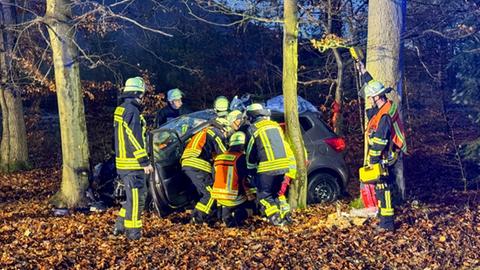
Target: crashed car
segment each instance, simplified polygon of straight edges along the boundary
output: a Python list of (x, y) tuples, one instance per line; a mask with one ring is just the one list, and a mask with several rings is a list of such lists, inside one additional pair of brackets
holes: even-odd
[[(154, 165), (155, 171), (151, 176), (148, 184), (154, 207), (162, 217), (175, 209), (183, 208), (192, 204), (196, 199), (195, 189), (181, 169), (180, 158), (187, 142), (193, 135), (210, 125), (216, 116), (213, 110), (204, 110), (181, 116), (165, 124), (158, 129), (151, 131), (149, 138), (149, 151)], [(348, 176), (348, 168), (344, 160), (345, 152), (345, 144), (344, 139), (336, 135), (325, 123), (318, 112), (305, 112), (300, 114), (300, 123), (309, 161), (308, 174), (308, 196), (306, 201), (310, 204), (335, 201), (342, 193), (347, 184)], [(271, 119), (280, 123), (284, 122), (284, 113), (272, 111)]]

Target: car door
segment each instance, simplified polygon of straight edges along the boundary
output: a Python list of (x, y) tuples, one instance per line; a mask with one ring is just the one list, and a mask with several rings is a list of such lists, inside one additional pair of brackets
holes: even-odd
[(156, 209), (160, 215), (164, 215), (170, 210), (182, 207), (190, 203), (193, 198), (193, 191), (191, 183), (183, 173), (181, 169), (180, 159), (184, 148), (184, 144), (181, 140), (176, 131), (171, 129), (158, 129), (151, 132), (149, 137), (150, 153), (154, 166), (154, 172), (150, 178), (149, 184), (152, 197)]

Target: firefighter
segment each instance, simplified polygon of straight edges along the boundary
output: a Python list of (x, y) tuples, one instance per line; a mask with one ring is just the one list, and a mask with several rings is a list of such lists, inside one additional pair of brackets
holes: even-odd
[[(287, 155), (289, 159), (289, 171), (285, 175), (278, 193), (278, 199), (281, 218), (285, 220), (289, 224), (293, 223), (291, 215), (291, 209), (289, 204), (287, 200), (286, 194), (290, 185), (292, 180), (296, 179), (297, 169), (297, 164), (292, 148), (292, 141), (286, 133), (286, 123), (279, 124), (280, 125), (284, 133), (286, 149), (287, 151)], [(305, 157), (308, 159), (306, 148), (304, 148)], [(308, 166), (308, 160), (307, 162), (307, 168)]]
[(244, 150), (245, 146), (245, 134), (239, 131), (234, 133), (230, 138), (228, 151), (215, 157), (214, 166), (215, 174), (213, 187), (211, 193), (212, 198), (216, 200), (221, 210), (221, 218), (228, 227), (233, 227), (241, 225), (248, 216), (248, 212), (245, 204), (249, 199), (253, 199), (250, 193), (246, 193), (251, 191), (250, 187), (246, 184), (247, 173), (248, 175)]
[(289, 172), (291, 162), (289, 157), (287, 148), (282, 130), (280, 126), (277, 122), (270, 120), (270, 111), (266, 109), (261, 104), (255, 103), (247, 106), (247, 116), (251, 124), (249, 128), (249, 139), (246, 153), (247, 167), (255, 177), (254, 183), (257, 189), (257, 200), (259, 204), (260, 211), (273, 225), (280, 226), (285, 224), (283, 219), (282, 219), (278, 203), (278, 193), (285, 174)]
[(228, 116), (229, 103), (228, 99), (224, 96), (219, 96), (215, 99), (214, 104), (214, 110), (216, 113), (218, 117), (226, 118), (227, 114)]
[(373, 107), (367, 111), (368, 122), (366, 131), (368, 144), (367, 160), (368, 166), (380, 163), (387, 171), (388, 176), (382, 176), (375, 186), (376, 196), (379, 202), (379, 210), (378, 215), (380, 220), (379, 227), (383, 230), (394, 231), (394, 211), (391, 194), (395, 184), (394, 166), (398, 158), (401, 153), (406, 153), (407, 149), (403, 124), (399, 116), (397, 105), (388, 99), (386, 95), (389, 90), (381, 83), (373, 79), (360, 61), (357, 66), (366, 84), (364, 88), (365, 98), (370, 100)]
[(226, 150), (224, 143), (226, 139), (229, 124), (227, 120), (223, 118), (217, 117), (210, 126), (200, 131), (191, 138), (185, 149), (181, 158), (182, 169), (192, 182), (196, 189), (199, 196), (199, 200), (192, 212), (192, 223), (202, 223), (207, 221), (213, 216), (215, 208), (214, 201), (211, 197), (210, 192), (213, 181), (212, 174), (213, 170), (212, 166), (213, 160), (216, 156), (225, 152)]
[(154, 123), (154, 127), (157, 128), (169, 121), (182, 115), (189, 113), (191, 111), (187, 107), (183, 105), (182, 99), (184, 95), (178, 88), (174, 88), (167, 92), (167, 101), (168, 101), (167, 105), (158, 111), (156, 115)]
[(121, 209), (115, 224), (113, 234), (117, 235), (125, 233), (128, 239), (132, 240), (136, 240), (141, 237), (142, 223), (141, 216), (144, 208), (147, 191), (146, 186), (146, 175), (152, 173), (154, 169), (150, 163), (145, 147), (146, 146), (145, 139), (146, 125), (145, 120), (140, 113), (142, 109), (141, 104), (141, 100), (145, 91), (144, 80), (140, 77), (127, 79), (121, 98), (124, 102), (115, 109), (114, 116), (115, 146), (116, 157), (115, 161), (117, 171), (123, 181), (126, 193), (126, 200)]

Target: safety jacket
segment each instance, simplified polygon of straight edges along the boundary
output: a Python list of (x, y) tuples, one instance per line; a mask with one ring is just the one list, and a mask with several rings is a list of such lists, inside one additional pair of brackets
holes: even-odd
[(150, 164), (145, 146), (146, 146), (146, 122), (142, 115), (140, 115), (140, 104), (133, 98), (127, 98), (122, 104), (115, 109), (114, 116), (114, 122), (116, 163), (117, 173), (124, 174), (132, 171), (141, 170)]
[(396, 104), (389, 100), (379, 109), (372, 109), (373, 111), (369, 110), (368, 114), (372, 115), (369, 120), (366, 132), (369, 146), (368, 155), (370, 164), (374, 164), (382, 162), (386, 163), (389, 165), (393, 164), (397, 158), (398, 152), (407, 152), (407, 147), (405, 139), (405, 133), (403, 128), (403, 124), (399, 116)]
[(217, 200), (219, 204), (226, 206), (236, 206), (246, 201), (245, 191), (245, 187), (244, 185), (247, 174), (246, 162), (244, 153), (236, 152), (228, 152), (219, 155), (215, 158), (214, 165), (215, 172), (214, 183), (211, 192), (212, 198)]
[(261, 119), (250, 126), (249, 131), (249, 140), (246, 153), (247, 163), (247, 168), (250, 170), (256, 170), (257, 173), (271, 175), (281, 175), (287, 173), (290, 168), (291, 160), (289, 156), (284, 136), (280, 125), (276, 122), (265, 119)]
[(212, 126), (204, 129), (199, 132), (193, 136), (187, 145), (182, 155), (181, 160), (182, 168), (193, 168), (210, 173), (213, 173), (212, 166), (213, 160), (216, 156), (225, 152), (226, 150), (223, 140), (224, 140), (224, 136), (219, 128)]

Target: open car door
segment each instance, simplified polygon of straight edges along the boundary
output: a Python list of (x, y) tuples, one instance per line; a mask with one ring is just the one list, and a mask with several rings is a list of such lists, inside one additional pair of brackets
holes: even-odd
[(180, 160), (184, 147), (183, 143), (175, 130), (169, 129), (158, 129), (151, 132), (149, 137), (150, 153), (154, 166), (154, 172), (149, 179), (149, 187), (155, 207), (160, 216), (164, 216), (176, 208), (184, 207), (191, 202), (195, 193), (191, 183), (181, 170)]

